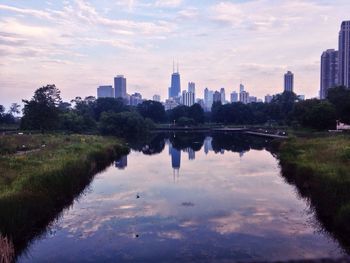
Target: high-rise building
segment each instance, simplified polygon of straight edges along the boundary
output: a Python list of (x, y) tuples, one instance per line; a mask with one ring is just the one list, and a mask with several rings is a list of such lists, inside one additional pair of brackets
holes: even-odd
[(343, 21), (341, 25), (341, 28), (339, 34), (339, 41), (338, 68), (338, 81), (339, 85), (346, 86), (344, 87), (350, 88), (350, 21)]
[(130, 96), (130, 105), (133, 106), (137, 106), (137, 105), (142, 103), (143, 102), (142, 95), (139, 93), (135, 93), (131, 95)]
[(221, 97), (221, 93), (219, 91), (215, 91), (213, 95), (213, 102), (221, 102), (222, 104)]
[(244, 91), (244, 86), (241, 82), (239, 89), (239, 91), (240, 93)]
[(108, 85), (104, 86), (99, 86), (97, 89), (97, 98), (114, 98), (114, 90), (112, 86), (111, 85)]
[(195, 102), (195, 94), (192, 92), (188, 91), (188, 92), (184, 90), (182, 93), (182, 104), (186, 106), (192, 106)]
[(294, 86), (294, 76), (292, 72), (290, 71), (288, 71), (284, 76), (284, 91), (291, 92), (293, 92)]
[(243, 90), (244, 91), (240, 92), (239, 97), (239, 101), (244, 104), (248, 104), (249, 102), (249, 93)]
[(175, 67), (173, 67), (173, 73), (171, 77), (171, 85), (169, 89), (169, 98), (175, 98), (180, 96), (181, 88), (181, 84), (179, 70), (177, 66), (177, 72), (175, 72)]
[(220, 89), (221, 100), (222, 104), (225, 104), (226, 100), (225, 93), (225, 89), (223, 88)]
[(230, 101), (231, 103), (235, 103), (238, 102), (238, 93), (234, 91), (230, 94)]
[(127, 98), (126, 87), (126, 78), (122, 75), (117, 75), (114, 79), (114, 84), (115, 98)]
[(324, 99), (327, 97), (327, 93), (328, 89), (334, 87), (338, 85), (338, 51), (337, 51), (333, 49), (328, 49), (322, 53), (321, 60), (321, 69), (320, 90), (320, 99)]
[(195, 83), (193, 82), (189, 82), (188, 85), (188, 92), (192, 92), (195, 96), (196, 91), (195, 93)]
[(207, 111), (211, 111), (211, 109), (213, 102), (213, 91), (212, 91), (207, 88), (205, 88), (204, 93), (204, 102), (206, 110)]
[(157, 94), (153, 96), (153, 101), (155, 101), (160, 102), (161, 100), (161, 99), (160, 95), (157, 95)]
[(257, 97), (253, 96), (249, 96), (248, 99), (248, 103), (256, 103), (257, 101)]
[(270, 103), (272, 100), (273, 98), (274, 97), (269, 94), (268, 93), (265, 97), (264, 103), (265, 102), (266, 103)]
[(171, 98), (166, 100), (164, 105), (165, 109), (166, 110), (170, 110), (180, 105), (179, 104), (179, 103), (174, 100), (174, 98)]

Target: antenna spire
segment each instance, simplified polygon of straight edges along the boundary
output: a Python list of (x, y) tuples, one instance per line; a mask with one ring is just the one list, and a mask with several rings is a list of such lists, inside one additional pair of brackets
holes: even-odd
[(175, 73), (175, 62), (173, 57), (173, 73)]
[(179, 63), (177, 61), (177, 73), (179, 73)]

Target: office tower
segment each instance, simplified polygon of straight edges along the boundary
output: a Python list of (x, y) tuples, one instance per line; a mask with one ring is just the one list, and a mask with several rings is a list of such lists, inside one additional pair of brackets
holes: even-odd
[(239, 97), (240, 102), (244, 104), (248, 104), (249, 100), (249, 93), (243, 90), (244, 91), (240, 92)]
[(253, 96), (249, 96), (248, 99), (248, 103), (256, 103), (257, 101), (257, 97)]
[(192, 106), (195, 102), (194, 93), (189, 91), (188, 92), (184, 90), (182, 93), (182, 104), (186, 106)]
[(240, 84), (239, 91), (240, 93), (244, 91), (244, 85), (242, 84)]
[(112, 86), (111, 85), (108, 85), (104, 86), (99, 86), (97, 89), (97, 98), (114, 98), (114, 90)]
[(339, 33), (339, 43), (338, 64), (338, 84), (344, 86), (348, 88), (350, 88), (350, 21), (343, 21), (341, 25), (341, 29)]
[(268, 94), (265, 96), (265, 98), (264, 102), (266, 103), (270, 103), (272, 100), (273, 98), (274, 97)]
[(333, 49), (328, 49), (322, 53), (321, 60), (321, 64), (320, 95), (320, 99), (324, 99), (327, 97), (327, 93), (328, 89), (334, 87), (338, 85), (338, 51), (337, 51)]
[(189, 82), (188, 85), (188, 92), (192, 92), (194, 95), (195, 97), (195, 83), (193, 82)]
[(142, 103), (143, 102), (142, 95), (139, 93), (135, 93), (131, 95), (130, 98), (130, 105), (133, 106), (137, 106), (137, 105)]
[(153, 96), (153, 101), (160, 102), (161, 100), (161, 99), (160, 95), (157, 95), (157, 94)]
[(171, 86), (169, 88), (169, 98), (175, 98), (180, 96), (181, 88), (180, 76), (178, 66), (177, 68), (177, 72), (175, 72), (175, 68), (173, 65), (173, 73), (171, 77)]
[(114, 78), (114, 82), (115, 98), (127, 98), (126, 91), (126, 77), (125, 79), (123, 75), (118, 75), (118, 76)]
[(204, 91), (204, 101), (206, 109), (206, 111), (211, 111), (211, 109), (213, 102), (213, 91), (212, 91), (207, 88)]
[(213, 95), (213, 102), (222, 102), (221, 99), (221, 93), (217, 91), (215, 91)]
[(165, 110), (167, 110), (165, 111), (170, 110), (180, 105), (179, 104), (179, 103), (174, 100), (174, 98), (169, 98), (171, 99), (167, 99), (164, 104)]
[(226, 89), (222, 88), (220, 89), (221, 99), (222, 104), (225, 104), (226, 100), (225, 95), (225, 90)]
[(230, 101), (231, 103), (235, 103), (238, 102), (238, 93), (234, 91), (230, 94)]
[(285, 91), (289, 92), (293, 92), (294, 82), (294, 76), (292, 72), (290, 71), (288, 71), (284, 76), (284, 91), (287, 92)]

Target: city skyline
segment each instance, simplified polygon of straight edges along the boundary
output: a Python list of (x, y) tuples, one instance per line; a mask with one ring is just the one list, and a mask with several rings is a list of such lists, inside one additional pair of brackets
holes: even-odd
[[(0, 89), (5, 105), (30, 97), (34, 89), (52, 82), (62, 91), (63, 100), (69, 100), (80, 95), (84, 96), (95, 94), (96, 87), (108, 84), (111, 76), (118, 72), (123, 72), (130, 81), (128, 85), (130, 93), (141, 92), (147, 99), (158, 93), (163, 98), (167, 97), (168, 78), (172, 57), (179, 61), (184, 82), (195, 81), (198, 88), (197, 97), (203, 97), (203, 88), (218, 89), (225, 87), (227, 94), (236, 89), (241, 80), (255, 96), (262, 98), (267, 94), (276, 94), (284, 87), (280, 76), (289, 69), (298, 76), (295, 86), (295, 92), (304, 94), (308, 97), (314, 97), (318, 95), (320, 83), (320, 54), (325, 50), (338, 47), (336, 34), (342, 21), (349, 19), (347, 11), (350, 7), (349, 1), (335, 1), (330, 4), (320, 1), (280, 1), (270, 8), (270, 1), (241, 1), (237, 2), (219, 1), (117, 1), (113, 3), (79, 0), (58, 2), (48, 1), (44, 3), (36, 1), (5, 1), (0, 2), (1, 25), (0, 46), (2, 58), (0, 65), (1, 72)], [(318, 27), (315, 26), (314, 21), (318, 21)], [(331, 14), (337, 13), (336, 17)]]

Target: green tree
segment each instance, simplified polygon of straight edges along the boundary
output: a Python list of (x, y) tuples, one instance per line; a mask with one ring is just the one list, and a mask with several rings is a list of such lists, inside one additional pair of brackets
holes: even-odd
[(95, 115), (95, 119), (98, 120), (100, 119), (102, 113), (105, 112), (112, 112), (117, 113), (125, 111), (129, 111), (128, 107), (124, 104), (124, 102), (122, 98), (98, 98), (93, 104), (93, 110)]
[(328, 90), (327, 99), (328, 101), (334, 105), (336, 112), (336, 118), (346, 123), (350, 123), (350, 90), (345, 87), (341, 86), (333, 88), (332, 88)]
[(149, 118), (155, 122), (159, 123), (165, 121), (166, 117), (164, 106), (159, 102), (148, 100), (146, 101), (144, 101), (140, 104), (137, 107), (138, 112), (145, 118)]
[(24, 104), (23, 112), (23, 116), (21, 122), (21, 128), (26, 129), (31, 129), (43, 131), (47, 130), (51, 130), (57, 128), (59, 123), (59, 111), (58, 106), (61, 101), (60, 92), (55, 85), (48, 85), (40, 88), (36, 90), (32, 99), (28, 101), (29, 100), (23, 100)]
[(188, 114), (189, 118), (193, 119), (196, 124), (205, 122), (204, 121), (204, 111), (202, 107), (197, 103), (195, 103), (195, 104), (189, 107)]

